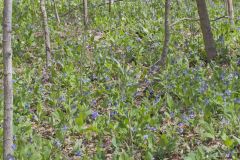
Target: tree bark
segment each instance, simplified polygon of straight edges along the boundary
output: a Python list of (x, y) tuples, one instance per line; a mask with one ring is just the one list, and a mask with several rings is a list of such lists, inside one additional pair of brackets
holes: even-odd
[(84, 8), (83, 12), (84, 22), (84, 26), (87, 27), (88, 21), (88, 7), (87, 0), (83, 0), (83, 8)]
[(112, 0), (109, 0), (109, 14), (111, 11)]
[(227, 11), (230, 21), (231, 24), (234, 25), (234, 13), (233, 4), (233, 0), (225, 0), (226, 2), (226, 7)]
[(161, 57), (150, 69), (150, 73), (153, 72), (157, 72), (160, 68), (160, 67), (165, 65), (168, 52), (169, 48), (170, 37), (170, 33), (169, 20), (171, 0), (166, 0), (165, 3), (165, 36), (163, 49)]
[(54, 9), (55, 18), (56, 18), (58, 23), (62, 22), (60, 20), (60, 19), (57, 8), (55, 0), (52, 0), (53, 5)]
[(217, 53), (215, 43), (213, 37), (213, 35), (211, 29), (209, 17), (207, 8), (205, 0), (196, 0), (197, 2), (198, 13), (200, 18), (200, 24), (203, 36), (203, 37), (205, 48), (207, 55), (207, 60), (209, 61), (217, 56)]
[(47, 14), (45, 4), (45, 0), (40, 0), (40, 5), (43, 21), (43, 27), (45, 42), (46, 58), (46, 63), (47, 69), (50, 65), (51, 67), (51, 50), (50, 35), (48, 24)]
[(4, 0), (3, 24), (3, 49), (4, 79), (4, 110), (3, 139), (3, 159), (5, 160), (9, 159), (13, 157), (13, 95), (12, 74), (12, 52), (11, 41), (12, 21), (12, 0)]

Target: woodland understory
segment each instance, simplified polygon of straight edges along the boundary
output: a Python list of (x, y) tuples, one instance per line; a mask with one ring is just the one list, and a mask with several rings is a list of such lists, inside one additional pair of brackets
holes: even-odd
[[(234, 1), (234, 24), (230, 23), (223, 0), (206, 0), (213, 35), (217, 50), (217, 57), (209, 61), (205, 51), (203, 38), (200, 25), (196, 1), (184, 0), (172, 1), (169, 15), (170, 37), (166, 61), (163, 67), (153, 73), (149, 74), (149, 69), (158, 61), (161, 56), (164, 44), (165, 30), (165, 12), (164, 8), (165, 0), (128, 0), (112, 2), (110, 6), (106, 1), (88, 0), (87, 24), (84, 24), (83, 7), (82, 0), (58, 0), (45, 2), (50, 36), (51, 50), (51, 64), (46, 68), (46, 52), (42, 18), (39, 2), (34, 0), (13, 0), (12, 31), (13, 68), (13, 144), (14, 156), (16, 160), (44, 160), (57, 159), (75, 160), (79, 159), (88, 160), (175, 160), (215, 160), (240, 159), (240, 2)], [(3, 63), (0, 63), (0, 137), (3, 136), (4, 107), (3, 80)], [(3, 2), (0, 2), (0, 11), (3, 11)], [(3, 148), (0, 146), (0, 159), (2, 156)], [(3, 56), (0, 56), (0, 61), (3, 62)], [(0, 35), (4, 31), (0, 28)], [(1, 15), (0, 21), (4, 20)], [(0, 143), (2, 147), (2, 138)]]

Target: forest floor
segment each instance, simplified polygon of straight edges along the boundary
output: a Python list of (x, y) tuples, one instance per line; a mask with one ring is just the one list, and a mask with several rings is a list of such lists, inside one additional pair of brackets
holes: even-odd
[[(49, 21), (53, 54), (53, 65), (46, 71), (45, 66), (45, 54), (42, 28), (38, 21), (28, 15), (18, 21), (19, 25), (13, 26), (14, 78), (14, 146), (16, 159), (87, 159), (111, 159), (128, 160), (132, 159), (141, 160), (164, 159), (175, 160), (232, 159), (236, 160), (240, 158), (240, 49), (240, 20), (236, 18), (234, 27), (231, 27), (227, 19), (221, 19), (211, 23), (218, 50), (218, 57), (214, 62), (206, 63), (200, 25), (194, 21), (185, 21), (171, 27), (171, 39), (166, 66), (158, 73), (148, 76), (149, 67), (160, 57), (164, 38), (164, 11), (159, 1), (139, 2), (134, 4), (123, 2), (119, 2), (113, 5), (112, 11), (109, 15), (105, 5), (90, 11), (90, 23), (87, 29), (83, 29), (79, 15), (79, 11), (72, 10), (66, 15), (66, 9), (59, 10), (62, 22), (58, 25), (53, 14), (49, 14)], [(194, 5), (190, 8), (191, 12), (186, 13), (186, 6), (173, 3), (172, 8), (177, 7), (183, 12), (173, 9), (171, 11), (171, 21), (173, 22), (185, 17), (197, 18), (196, 9)], [(224, 10), (220, 2), (215, 4), (215, 8), (210, 8), (210, 17), (220, 17)], [(23, 12), (25, 4), (21, 4), (18, 12)], [(0, 93), (1, 106), (3, 106), (3, 95), (1, 90)], [(0, 122), (3, 121), (3, 113), (1, 108)], [(0, 135), (2, 135), (2, 127), (0, 127)], [(236, 16), (240, 11), (236, 10)], [(31, 24), (23, 23), (27, 21)]]

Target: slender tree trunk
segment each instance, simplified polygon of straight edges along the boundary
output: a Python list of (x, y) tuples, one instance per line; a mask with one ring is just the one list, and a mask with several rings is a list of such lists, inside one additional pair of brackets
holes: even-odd
[(4, 0), (3, 24), (3, 48), (4, 78), (4, 119), (3, 130), (4, 128), (3, 135), (3, 160), (7, 160), (13, 157), (13, 95), (12, 74), (12, 54), (11, 41), (12, 21), (12, 0)]
[(60, 23), (60, 19), (57, 8), (55, 0), (52, 0), (54, 9), (55, 18), (57, 19), (58, 23)]
[(47, 14), (45, 4), (45, 0), (40, 0), (40, 5), (42, 14), (43, 22), (43, 26), (45, 41), (46, 58), (46, 63), (47, 69), (50, 65), (51, 67), (51, 49), (50, 38), (50, 34), (48, 24)]
[(111, 12), (111, 8), (112, 0), (109, 0), (109, 14)]
[(88, 21), (88, 7), (87, 0), (83, 0), (83, 8), (84, 8), (83, 12), (84, 22), (84, 26), (87, 27)]
[(225, 0), (226, 6), (226, 8), (230, 21), (231, 24), (234, 25), (234, 15), (233, 4), (233, 0)]
[(204, 43), (208, 61), (216, 57), (217, 55), (217, 53), (215, 43), (213, 37), (213, 35), (211, 29), (209, 17), (207, 8), (205, 0), (196, 0), (197, 4), (198, 12), (200, 19), (200, 23), (203, 36)]
[(169, 19), (171, 3), (171, 0), (165, 0), (165, 36), (163, 49), (161, 57), (150, 69), (150, 73), (153, 72), (157, 72), (160, 68), (160, 67), (165, 65), (168, 52), (169, 48), (170, 36)]

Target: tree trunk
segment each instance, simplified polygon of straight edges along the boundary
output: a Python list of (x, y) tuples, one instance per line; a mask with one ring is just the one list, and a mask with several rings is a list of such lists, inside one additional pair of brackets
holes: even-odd
[(109, 0), (109, 14), (111, 12), (111, 8), (112, 0)]
[(47, 69), (50, 65), (51, 67), (51, 51), (50, 38), (50, 34), (48, 24), (47, 14), (45, 6), (45, 0), (40, 0), (40, 5), (42, 14), (43, 22), (43, 28), (45, 40), (45, 44), (46, 56), (46, 63)]
[(227, 12), (230, 20), (230, 22), (233, 26), (234, 24), (234, 15), (233, 4), (233, 0), (225, 0)]
[(197, 2), (198, 13), (200, 18), (200, 23), (203, 36), (204, 43), (208, 61), (216, 57), (217, 55), (217, 53), (215, 43), (213, 37), (213, 35), (211, 29), (209, 17), (205, 0), (196, 0)]
[(60, 19), (57, 8), (55, 0), (52, 0), (53, 5), (54, 9), (55, 18), (57, 19), (58, 23), (60, 23)]
[(160, 68), (160, 67), (165, 65), (168, 52), (169, 48), (170, 34), (169, 24), (169, 20), (171, 0), (166, 0), (165, 3), (165, 36), (163, 49), (161, 57), (150, 69), (150, 73), (153, 72), (157, 72)]
[(83, 8), (84, 8), (83, 12), (84, 22), (84, 26), (87, 27), (88, 21), (88, 7), (87, 0), (83, 0)]
[(12, 74), (12, 55), (11, 40), (12, 20), (12, 0), (4, 0), (3, 24), (3, 48), (4, 78), (4, 110), (3, 139), (3, 159), (6, 160), (12, 158), (13, 158), (13, 95)]

